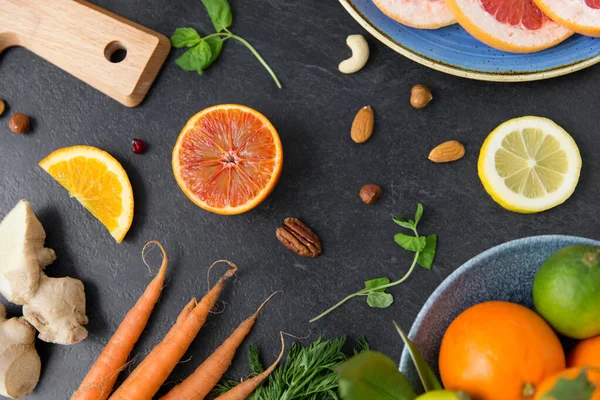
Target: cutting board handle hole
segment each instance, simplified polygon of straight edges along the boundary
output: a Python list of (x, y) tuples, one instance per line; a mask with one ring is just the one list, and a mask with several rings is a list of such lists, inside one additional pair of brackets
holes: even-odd
[(127, 50), (125, 46), (121, 42), (117, 41), (113, 41), (106, 45), (104, 52), (106, 59), (112, 63), (120, 63), (126, 58), (127, 54)]

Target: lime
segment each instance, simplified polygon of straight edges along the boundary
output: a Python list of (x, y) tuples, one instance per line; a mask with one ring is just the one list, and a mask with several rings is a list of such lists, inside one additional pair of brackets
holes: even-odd
[(558, 332), (568, 337), (576, 339), (586, 339), (600, 334), (600, 248), (579, 245), (562, 248), (554, 253), (542, 264), (535, 277), (533, 289), (533, 298), (536, 309)]
[(510, 120), (502, 124), (489, 134), (481, 149), (478, 164), (478, 173), (484, 188), (495, 201), (508, 210), (523, 213), (534, 213), (544, 211), (565, 202), (571, 195), (578, 183), (581, 166), (580, 154), (576, 143), (567, 132), (551, 120), (541, 117), (527, 116)]
[(456, 392), (445, 390), (437, 390), (433, 391), (430, 391), (416, 398), (416, 400), (470, 400), (470, 397), (466, 393), (462, 392)]

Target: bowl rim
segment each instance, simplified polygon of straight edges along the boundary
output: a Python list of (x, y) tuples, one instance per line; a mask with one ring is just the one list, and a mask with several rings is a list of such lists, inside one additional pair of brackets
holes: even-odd
[(468, 69), (444, 63), (424, 56), (393, 39), (362, 14), (354, 4), (353, 0), (338, 0), (351, 16), (366, 30), (378, 40), (407, 58), (425, 66), (441, 72), (460, 77), (465, 78), (484, 81), (501, 82), (523, 82), (547, 79), (566, 75), (589, 67), (600, 62), (600, 54), (592, 57), (558, 67), (550, 68), (533, 72), (507, 73), (500, 72), (496, 73), (486, 72)]
[[(456, 277), (473, 268), (486, 258), (501, 251), (519, 246), (528, 243), (537, 243), (552, 240), (564, 240), (582, 242), (586, 242), (590, 245), (595, 245), (600, 247), (600, 241), (593, 239), (572, 235), (550, 234), (552, 235), (539, 235), (511, 240), (492, 247), (478, 254), (467, 261), (445, 278), (429, 297), (418, 313), (410, 329), (408, 336), (412, 339), (416, 332), (417, 326), (425, 318), (426, 314), (439, 296), (440, 293), (444, 291), (455, 281)], [(412, 361), (405, 345), (401, 357), (399, 367), (400, 371), (405, 371)]]

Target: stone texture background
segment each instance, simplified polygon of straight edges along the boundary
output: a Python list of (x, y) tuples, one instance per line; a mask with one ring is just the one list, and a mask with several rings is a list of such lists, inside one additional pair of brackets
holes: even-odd
[[(236, 379), (246, 373), (246, 350), (249, 343), (259, 344), (268, 363), (279, 350), (278, 331), (283, 330), (312, 341), (319, 336), (366, 336), (373, 347), (399, 360), (402, 345), (391, 324), (393, 318), (408, 330), (427, 297), (447, 275), (484, 249), (514, 239), (532, 235), (562, 233), (599, 239), (600, 187), (593, 177), (600, 169), (596, 150), (599, 132), (600, 66), (548, 81), (512, 84), (478, 82), (445, 75), (409, 61), (368, 36), (336, 1), (233, 0), (234, 30), (252, 42), (277, 72), (285, 88), (279, 91), (256, 60), (239, 43), (226, 43), (221, 59), (202, 77), (180, 70), (173, 61), (181, 52), (174, 49), (143, 105), (129, 110), (25, 50), (16, 47), (0, 55), (0, 95), (10, 107), (0, 119), (0, 214), (5, 215), (21, 197), (31, 201), (48, 234), (47, 244), (56, 250), (59, 260), (47, 269), (49, 276), (74, 276), (84, 281), (88, 295), (89, 339), (71, 348), (38, 343), (44, 366), (42, 379), (31, 400), (66, 399), (78, 385), (93, 360), (151, 278), (139, 255), (146, 240), (162, 240), (171, 258), (168, 286), (136, 351), (136, 362), (163, 336), (181, 308), (193, 296), (200, 296), (207, 290), (206, 269), (215, 259), (228, 258), (240, 266), (239, 277), (223, 292), (224, 313), (213, 315), (166, 386), (184, 377), (272, 292), (283, 288), (286, 293), (271, 300), (228, 374)], [(273, 194), (256, 210), (240, 216), (226, 217), (210, 214), (193, 205), (178, 188), (171, 172), (171, 150), (187, 119), (202, 108), (219, 103), (240, 103), (256, 108), (270, 118), (282, 137), (285, 155), (283, 174)], [(573, 197), (561, 207), (539, 215), (519, 215), (501, 209), (486, 195), (477, 176), (478, 149), (489, 132), (506, 119), (530, 114), (550, 117), (570, 132), (579, 144), (583, 159), (582, 179)], [(78, 144), (95, 145), (108, 151), (124, 164), (132, 182), (136, 201), (135, 221), (123, 244), (117, 245), (101, 225), (36, 165), (38, 161), (57, 148)], [(412, 215), (418, 201), (426, 205), (421, 233), (439, 235), (438, 256), (433, 270), (417, 269), (409, 281), (392, 290), (396, 303), (386, 310), (373, 310), (358, 298), (316, 324), (306, 321), (344, 296), (361, 288), (364, 280), (382, 276), (397, 278), (404, 274), (412, 258), (392, 241), (398, 227), (390, 220), (393, 215)], [(179, 26), (192, 26), (205, 33), (213, 28), (199, 1), (96, 0), (97, 4), (169, 36)], [(303, 259), (283, 248), (275, 238), (275, 228), (289, 215), (304, 219), (321, 237), (325, 253), (316, 260)], [(365, 33), (373, 53), (363, 72), (346, 77), (337, 72), (337, 64), (348, 55), (344, 40), (351, 33)], [(376, 131), (369, 142), (358, 146), (349, 139), (349, 128), (355, 112), (364, 105), (371, 105), (376, 112)], [(449, 165), (435, 165), (426, 159), (430, 148), (448, 139), (462, 140), (468, 149), (465, 158)], [(426, 110), (416, 111), (408, 103), (410, 88), (418, 82), (430, 86), (436, 98)], [(10, 113), (25, 112), (35, 121), (30, 135), (12, 135), (7, 126)], [(361, 185), (372, 181), (385, 189), (377, 205), (365, 206), (357, 196)], [(130, 138), (143, 138), (150, 146), (142, 157), (129, 151)]]

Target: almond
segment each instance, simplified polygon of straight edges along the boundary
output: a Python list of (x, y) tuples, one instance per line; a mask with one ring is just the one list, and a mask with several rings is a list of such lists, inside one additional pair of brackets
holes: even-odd
[(363, 143), (367, 141), (371, 136), (373, 132), (374, 126), (374, 112), (370, 106), (365, 106), (359, 110), (354, 119), (351, 130), (351, 137), (354, 142), (359, 143)]
[(465, 148), (463, 144), (455, 140), (451, 140), (443, 143), (439, 145), (432, 150), (429, 155), (429, 160), (430, 160), (436, 163), (442, 163), (455, 161), (460, 159), (464, 156), (465, 152)]

